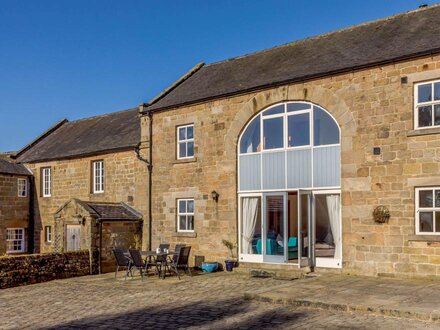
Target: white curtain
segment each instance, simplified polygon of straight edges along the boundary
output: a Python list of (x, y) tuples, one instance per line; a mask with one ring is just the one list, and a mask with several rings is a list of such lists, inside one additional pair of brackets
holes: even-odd
[(248, 197), (242, 199), (243, 203), (242, 216), (242, 228), (243, 226), (242, 235), (242, 253), (247, 254), (252, 254), (252, 241), (254, 237), (255, 230), (256, 224), (258, 217), (258, 207), (259, 197)]
[(342, 246), (341, 241), (341, 230), (340, 207), (340, 195), (327, 195), (326, 198), (329, 217), (330, 224), (333, 237), (335, 246), (335, 258), (342, 258), (341, 251), (342, 253), (341, 246)]

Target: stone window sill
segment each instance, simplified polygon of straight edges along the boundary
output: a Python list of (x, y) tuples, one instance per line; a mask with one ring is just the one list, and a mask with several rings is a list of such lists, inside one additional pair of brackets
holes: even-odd
[(197, 233), (195, 232), (175, 232), (171, 235), (174, 237), (184, 237), (195, 238), (197, 237)]
[(408, 131), (407, 134), (408, 137), (420, 136), (427, 135), (440, 134), (440, 127), (436, 127), (434, 128), (420, 129), (416, 129)]
[(179, 159), (173, 160), (175, 161), (171, 164), (178, 164), (193, 163), (197, 162), (197, 158), (195, 157), (191, 158), (185, 159)]
[(408, 237), (408, 241), (421, 242), (440, 242), (440, 235), (412, 235)]

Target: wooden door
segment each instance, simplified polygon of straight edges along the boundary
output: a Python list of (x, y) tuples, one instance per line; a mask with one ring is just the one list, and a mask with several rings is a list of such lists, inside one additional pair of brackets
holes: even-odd
[(81, 226), (79, 225), (67, 225), (66, 238), (66, 251), (79, 251), (81, 248)]

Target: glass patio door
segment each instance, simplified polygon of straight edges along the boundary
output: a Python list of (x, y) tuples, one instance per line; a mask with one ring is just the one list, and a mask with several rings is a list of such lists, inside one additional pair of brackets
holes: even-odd
[(309, 266), (312, 267), (315, 265), (314, 256), (314, 217), (313, 196), (312, 191), (303, 190), (299, 190), (298, 196), (298, 267), (305, 267)]
[(288, 239), (287, 230), (287, 192), (276, 192), (274, 193), (263, 193), (263, 233), (261, 242), (261, 249), (263, 253), (263, 262), (279, 263), (283, 263), (287, 262), (287, 243)]

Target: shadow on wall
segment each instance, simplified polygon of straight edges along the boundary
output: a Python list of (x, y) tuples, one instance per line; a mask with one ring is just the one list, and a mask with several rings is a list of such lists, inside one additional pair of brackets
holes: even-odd
[[(276, 311), (270, 310), (257, 314), (250, 310), (250, 302), (240, 299), (225, 299), (227, 300), (207, 301), (197, 301), (181, 306), (175, 304), (150, 307), (111, 316), (108, 315), (81, 319), (58, 325), (48, 329), (95, 328), (101, 327), (116, 328), (153, 328), (157, 329), (180, 328), (194, 327), (208, 325), (221, 328), (272, 329), (281, 325), (291, 324), (291, 325), (300, 323), (302, 319), (306, 317), (305, 313), (292, 310), (287, 311)], [(214, 322), (219, 322), (219, 324), (214, 324)]]

